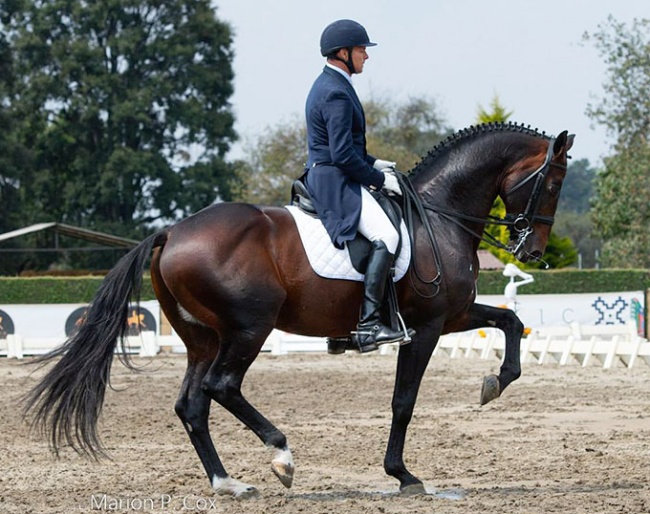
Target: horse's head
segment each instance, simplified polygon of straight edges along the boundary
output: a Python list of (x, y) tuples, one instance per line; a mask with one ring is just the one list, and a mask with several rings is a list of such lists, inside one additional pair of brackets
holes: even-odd
[(511, 221), (509, 246), (516, 258), (522, 262), (541, 259), (551, 231), (563, 181), (566, 174), (567, 164), (567, 152), (573, 146), (574, 135), (569, 135), (564, 131), (555, 138), (548, 140), (538, 140), (545, 144), (536, 144), (528, 155), (519, 160), (507, 170), (501, 184), (500, 195), (504, 201), (507, 213), (506, 220)]

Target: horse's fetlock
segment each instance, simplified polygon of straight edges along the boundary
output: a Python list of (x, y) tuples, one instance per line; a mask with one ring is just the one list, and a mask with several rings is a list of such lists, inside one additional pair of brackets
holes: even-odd
[(268, 437), (266, 441), (267, 446), (275, 448), (279, 450), (288, 450), (288, 448), (286, 436), (279, 431)]
[(404, 463), (401, 456), (396, 456), (387, 454), (384, 460), (383, 466), (385, 471), (387, 475), (391, 476), (396, 477), (403, 475), (406, 470)]

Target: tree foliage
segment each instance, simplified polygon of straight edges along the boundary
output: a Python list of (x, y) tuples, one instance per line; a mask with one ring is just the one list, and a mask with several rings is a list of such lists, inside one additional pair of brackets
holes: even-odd
[(19, 212), (20, 205), (17, 191), (20, 163), (27, 160), (26, 150), (17, 139), (15, 131), (16, 123), (10, 109), (11, 91), (15, 86), (13, 57), (8, 37), (4, 29), (9, 13), (10, 4), (0, 4), (0, 233), (12, 228), (16, 220), (20, 219)]
[(479, 105), (477, 116), (477, 122), (481, 124), (490, 123), (506, 122), (512, 115), (514, 111), (507, 111), (500, 101), (498, 95), (495, 94), (490, 103), (490, 111), (486, 110), (483, 106)]
[(367, 129), (367, 144), (369, 153), (377, 157), (397, 162), (398, 169), (405, 172), (411, 170), (427, 152), (453, 132), (447, 123), (436, 102), (425, 97), (411, 97), (401, 103), (385, 98), (373, 98), (365, 106)]
[(617, 154), (605, 159), (605, 169), (598, 175), (597, 188), (597, 196), (592, 214), (596, 231), (603, 238), (602, 259), (603, 265), (608, 267), (629, 268), (650, 268), (650, 190), (650, 147), (646, 145), (633, 145), (626, 149), (620, 149)]
[(237, 168), (239, 174), (242, 178), (241, 187), (236, 194), (237, 199), (245, 202), (269, 205), (287, 205), (291, 200), (290, 196), (291, 186), (294, 180), (302, 174), (307, 160), (306, 133), (305, 123), (300, 119), (296, 118), (291, 121), (279, 124), (254, 140), (245, 150), (246, 155), (244, 159), (239, 162)]
[(208, 0), (161, 1), (153, 0), (106, 0), (98, 3), (81, 0), (43, 0), (31, 3), (14, 0), (13, 11), (6, 16), (3, 33), (13, 55), (15, 80), (4, 104), (14, 122), (12, 136), (33, 151), (33, 159), (22, 163), (17, 184), (23, 209), (22, 222), (61, 221), (120, 234), (138, 236), (153, 222), (174, 220), (220, 198), (230, 198), (230, 168), (223, 159), (234, 138), (233, 117), (228, 101), (232, 93), (232, 35), (228, 25), (218, 20)]
[(584, 40), (594, 44), (607, 66), (607, 75), (602, 96), (598, 102), (588, 106), (587, 113), (596, 123), (603, 125), (614, 138), (613, 154), (604, 160), (605, 168), (596, 178), (596, 191), (592, 213), (597, 234), (603, 239), (602, 264), (611, 267), (648, 267), (650, 263), (650, 245), (648, 241), (650, 181), (650, 151), (649, 147), (650, 125), (650, 19), (635, 19), (629, 26), (610, 17), (592, 34), (584, 34)]
[(598, 27), (597, 31), (591, 34), (585, 33), (582, 40), (593, 44), (606, 64), (608, 77), (603, 85), (603, 94), (597, 103), (589, 103), (586, 114), (596, 122), (606, 127), (613, 136), (618, 145), (627, 146), (640, 140), (647, 143), (650, 135), (650, 79), (650, 19), (634, 19), (629, 26), (610, 15), (606, 21)]
[(588, 213), (595, 193), (595, 181), (597, 170), (590, 166), (588, 159), (581, 159), (574, 162), (569, 162), (567, 173), (564, 181), (562, 187), (560, 199), (558, 205), (558, 210), (580, 213)]

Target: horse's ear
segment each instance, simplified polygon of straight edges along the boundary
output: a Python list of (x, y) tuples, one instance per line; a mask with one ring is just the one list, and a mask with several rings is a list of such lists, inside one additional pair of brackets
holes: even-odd
[(562, 150), (567, 151), (572, 147), (574, 140), (575, 134), (568, 135), (568, 131), (564, 130), (559, 134), (555, 140), (553, 150), (555, 155), (559, 154)]
[(567, 137), (567, 141), (566, 148), (565, 146), (567, 153), (572, 147), (574, 142), (575, 134), (569, 134)]

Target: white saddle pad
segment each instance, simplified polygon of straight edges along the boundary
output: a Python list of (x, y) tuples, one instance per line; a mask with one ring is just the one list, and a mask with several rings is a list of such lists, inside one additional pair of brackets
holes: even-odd
[[(364, 275), (360, 274), (353, 266), (347, 248), (340, 250), (333, 245), (321, 221), (306, 214), (297, 207), (293, 206), (285, 206), (294, 218), (309, 261), (316, 274), (326, 278), (341, 279), (357, 281), (363, 281)], [(400, 280), (405, 274), (409, 266), (411, 254), (410, 240), (403, 220), (400, 227), (402, 242), (401, 250), (395, 262), (395, 274), (394, 281)]]

